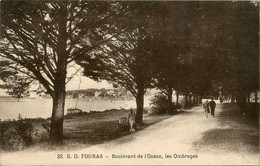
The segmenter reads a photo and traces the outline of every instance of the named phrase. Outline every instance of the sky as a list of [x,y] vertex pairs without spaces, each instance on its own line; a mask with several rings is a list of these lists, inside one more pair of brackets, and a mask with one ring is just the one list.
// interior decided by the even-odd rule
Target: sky
[[[75,90],[82,89],[95,88],[99,89],[103,88],[110,89],[114,87],[106,81],[97,82],[92,80],[93,79],[88,78],[84,76],[80,76],[81,74],[79,73],[71,79],[67,84],[66,86],[66,90]],[[5,92],[6,90],[0,88],[0,96],[6,96],[7,94]],[[38,85],[32,85],[31,89],[37,89]],[[72,70],[68,70],[68,75],[69,75],[74,72]],[[4,84],[3,83],[0,79],[0,84]],[[80,84],[80,80],[81,78],[81,82]]]
[[[109,89],[114,87],[106,81],[99,82],[99,83],[92,80],[86,77],[82,76],[81,78],[80,89],[97,88],[97,89],[104,88]],[[66,85],[66,89],[69,90],[78,90],[79,85],[79,81],[80,81],[79,77],[75,77]],[[0,88],[0,96],[6,96],[5,90]],[[1,80],[0,79],[0,84],[4,83]],[[36,89],[35,85],[34,87],[33,85],[32,89]]]
[[[109,89],[114,87],[106,81],[96,82],[86,77],[82,76],[80,77],[82,78],[76,77],[75,77],[68,83],[66,87],[68,91],[69,90],[77,90],[78,88],[80,89],[97,88],[97,89],[104,88]],[[81,78],[81,82],[79,86],[79,84]]]
[[[72,66],[73,66],[72,68],[68,68],[67,71],[67,75],[70,76],[75,73],[78,73],[67,83],[66,88],[68,90],[74,90],[81,89],[96,88],[98,89],[103,88],[107,88],[105,89],[113,88],[113,86],[106,81],[97,82],[91,79],[84,76],[82,76],[82,69],[78,72],[77,72],[80,67],[77,65],[73,64]],[[80,81],[80,79],[81,80],[81,84]],[[79,84],[80,83],[80,86]]]
[[[72,79],[66,84],[66,90],[73,90],[84,89],[95,88],[99,89],[103,88],[110,89],[114,87],[106,81],[97,82],[91,79],[81,75],[83,70],[82,68],[79,72],[80,66],[73,63],[73,64],[69,65],[71,66],[67,68],[67,77],[68,77],[76,73]],[[8,95],[5,93],[6,90],[0,88],[0,96],[4,96]],[[38,87],[38,85],[32,85],[31,88],[31,90],[36,90]],[[3,81],[0,80],[0,84],[3,84]],[[81,84],[80,82],[81,79]]]

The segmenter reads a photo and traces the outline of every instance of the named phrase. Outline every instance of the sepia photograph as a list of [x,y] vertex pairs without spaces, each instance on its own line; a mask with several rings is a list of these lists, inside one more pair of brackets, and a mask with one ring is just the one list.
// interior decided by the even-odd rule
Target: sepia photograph
[[260,4],[259,0],[239,1],[166,1],[162,0],[138,1],[54,0],[0,0],[0,166],[53,165],[260,165],[259,128],[259,105],[260,101],[259,72],[260,30],[259,32]]

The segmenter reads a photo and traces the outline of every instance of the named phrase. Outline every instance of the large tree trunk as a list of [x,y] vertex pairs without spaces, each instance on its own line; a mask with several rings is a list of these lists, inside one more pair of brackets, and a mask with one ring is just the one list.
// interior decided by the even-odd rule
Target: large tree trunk
[[188,95],[189,99],[189,106],[192,106],[192,95],[190,94]]
[[61,144],[63,140],[63,127],[64,115],[65,95],[66,95],[65,88],[66,81],[67,69],[68,52],[66,51],[67,41],[66,25],[67,21],[67,10],[66,5],[61,5],[59,12],[60,18],[58,22],[59,30],[57,46],[57,69],[55,75],[54,85],[53,104],[53,108],[51,125],[50,140],[51,144]]
[[259,92],[255,91],[255,103],[259,102],[258,101],[258,93]]
[[65,96],[65,90],[58,90],[53,97],[53,106],[51,122],[50,140],[51,144],[61,144],[63,140],[63,128],[64,114]]
[[195,105],[196,105],[200,104],[198,102],[198,94],[196,92],[195,97]]
[[57,70],[56,77],[54,85],[54,93],[52,97],[53,99],[53,107],[52,114],[51,123],[50,140],[51,144],[61,144],[63,140],[63,127],[64,115],[65,97],[66,93],[65,89],[66,73],[66,64],[64,63],[60,63]]
[[247,102],[250,103],[250,95],[251,97],[250,93],[248,94],[247,95]]
[[198,94],[198,104],[202,104],[202,95],[200,94]]
[[167,101],[168,99],[166,114],[169,114],[171,112],[172,106],[172,91],[173,91],[171,86],[169,86],[167,93],[167,99],[168,97]]
[[231,103],[234,103],[235,101],[235,97],[233,92],[231,95]]
[[193,98],[192,102],[193,106],[197,105],[195,103],[195,95],[193,95],[193,96],[192,100]]
[[176,105],[178,108],[179,98],[179,94],[176,90]]
[[143,113],[144,97],[144,87],[143,85],[139,85],[138,88],[136,99],[137,110],[136,113],[136,122],[140,124],[142,123],[143,117]]
[[187,95],[188,94],[185,94],[184,107],[185,108],[189,107],[188,106],[188,99],[186,98],[188,98]]
[[52,114],[51,123],[50,140],[51,144],[61,144],[63,140],[63,127],[64,115],[65,97],[66,93],[65,89],[66,73],[67,75],[66,67],[67,67],[65,62],[61,59],[60,63],[58,63],[57,71],[55,76],[54,91],[52,98],[53,98],[53,107]]
[[244,106],[246,102],[246,94],[243,92],[239,92],[236,97],[237,100],[236,101],[237,104],[241,106]]

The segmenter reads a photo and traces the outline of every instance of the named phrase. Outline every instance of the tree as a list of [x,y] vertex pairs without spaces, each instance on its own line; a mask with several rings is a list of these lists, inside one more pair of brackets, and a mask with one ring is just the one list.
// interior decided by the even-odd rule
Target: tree
[[17,98],[18,103],[20,99],[21,98],[26,97],[30,95],[29,89],[32,82],[33,81],[25,77],[14,75],[12,75],[5,79],[5,82],[7,83],[0,85],[0,88],[5,89],[7,90],[7,94],[11,95],[12,97]]
[[198,43],[196,46],[200,43],[203,45],[198,45],[202,49],[197,49],[196,52],[204,56],[205,63],[211,65],[207,69],[210,78],[208,90],[211,94],[221,86],[221,92],[227,95],[231,96],[233,102],[235,95],[238,103],[245,103],[246,95],[251,92],[253,92],[258,89],[258,82],[259,66],[258,55],[259,51],[258,46],[259,36],[258,38],[259,24],[259,12],[257,6],[249,2],[226,2],[218,3],[214,2],[208,3],[202,2],[199,7],[201,16],[205,15],[200,21],[204,26],[199,24],[197,38],[195,37],[194,43]]
[[[221,87],[221,91],[224,95],[228,95],[232,96],[232,102],[236,95],[237,102],[241,103],[245,102],[246,96],[249,93],[258,89],[258,82],[259,66],[258,55],[259,51],[258,47],[259,15],[258,17],[259,12],[257,6],[249,2],[223,2],[219,3],[215,2],[197,2],[198,8],[193,10],[197,13],[196,16],[197,26],[194,27],[193,34],[193,54],[196,54],[195,59],[199,58],[196,67],[204,66],[201,75],[195,74],[194,76],[200,79],[202,75],[207,76],[206,82],[208,84],[205,89],[206,94],[211,95],[218,89]],[[205,80],[203,76],[201,80]]]
[[51,123],[50,140],[52,144],[61,144],[63,136],[63,125],[65,97],[66,92],[65,85],[73,76],[67,76],[67,68],[73,65],[74,57],[76,56],[87,55],[89,51],[110,40],[115,35],[121,33],[121,29],[117,29],[113,26],[116,21],[117,16],[120,12],[117,3],[103,2],[89,2],[67,1],[56,1],[52,2],[42,1],[1,1],[1,38],[0,55],[4,60],[8,60],[12,63],[8,67],[25,74],[32,79],[38,80],[52,97],[53,103]]
[[234,23],[237,28],[234,31],[234,47],[236,50],[233,55],[233,56],[237,57],[237,69],[238,73],[237,78],[237,91],[236,96],[238,104],[243,105],[246,101],[246,96],[251,92],[253,92],[259,89],[259,43],[259,35],[258,37],[259,29],[259,8],[251,3],[247,2],[242,2],[234,4],[234,10],[233,15],[234,19]]
[[110,42],[103,45],[103,47],[93,51],[92,57],[78,57],[77,63],[84,68],[84,75],[98,81],[104,79],[116,86],[120,85],[130,91],[136,99],[137,110],[136,123],[142,123],[143,115],[144,94],[147,88],[151,87],[152,74],[151,72],[152,56],[153,32],[154,28],[152,27],[158,23],[154,14],[156,14],[155,10],[158,9],[158,2],[121,2],[123,12],[127,14],[122,18],[122,23],[129,27],[124,33],[116,37]]
[[9,69],[9,68],[6,67],[11,64],[7,61],[1,61],[0,64],[0,79],[4,81],[4,84],[0,84],[0,88],[8,90],[5,92],[18,100],[19,103],[20,98],[26,97],[30,95],[29,90],[30,87],[33,82],[33,80],[27,77],[25,77],[17,72]]
[[84,75],[97,81],[102,80],[106,80],[116,86],[121,86],[129,90],[136,99],[137,111],[136,121],[139,123],[142,123],[143,115],[144,93],[145,95],[146,88],[150,87],[151,77],[150,63],[149,42],[147,38],[142,38],[131,40],[133,36],[132,34],[128,34],[126,33],[118,38],[117,40],[109,44],[107,44],[101,49],[94,51],[92,58],[82,57],[78,58],[78,64],[82,66],[84,69],[83,73]]
[[[154,76],[156,80],[155,86],[165,93],[168,101],[166,114],[171,110],[172,102],[172,96],[173,90],[177,91],[177,94],[180,90],[180,82],[183,72],[180,61],[179,59],[190,51],[190,39],[191,33],[189,16],[188,11],[189,7],[184,3],[174,3],[164,4],[164,12],[162,14],[157,26],[158,31],[154,35],[155,46],[154,47],[155,54],[156,62],[154,68]],[[179,102],[177,100],[176,104]]]

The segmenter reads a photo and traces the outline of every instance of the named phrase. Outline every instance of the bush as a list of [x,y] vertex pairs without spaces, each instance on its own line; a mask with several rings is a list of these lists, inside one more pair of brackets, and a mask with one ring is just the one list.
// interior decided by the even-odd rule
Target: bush
[[[167,96],[161,93],[156,94],[151,100],[152,110],[153,113],[158,114],[165,114],[168,106],[168,103]],[[169,112],[170,114],[176,112],[177,107],[176,106],[173,101],[171,107],[171,111]]]
[[45,119],[20,119],[22,120],[4,121],[0,121],[0,150],[8,151],[12,151],[21,150],[35,143],[44,142],[49,140],[49,134],[48,130],[43,125],[47,122],[44,123]]
[[11,151],[16,150],[20,150],[27,146],[30,146],[32,143],[31,135],[32,131],[32,124],[29,122],[25,122],[20,120],[18,121],[8,121],[0,122],[0,139],[1,149],[4,150],[9,150]]

